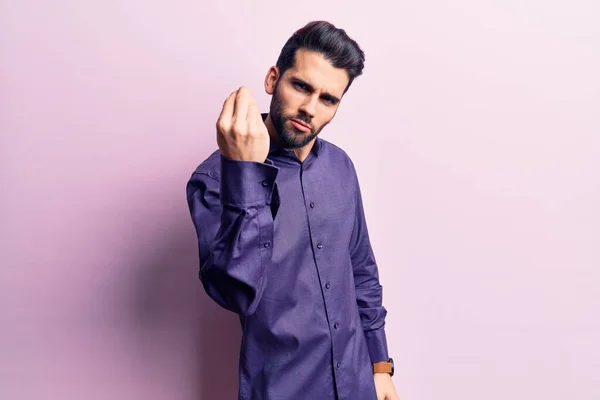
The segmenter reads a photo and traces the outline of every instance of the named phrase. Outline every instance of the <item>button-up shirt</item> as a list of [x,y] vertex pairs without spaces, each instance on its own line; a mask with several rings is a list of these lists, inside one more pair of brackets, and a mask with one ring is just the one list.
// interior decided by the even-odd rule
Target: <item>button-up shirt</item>
[[382,304],[382,288],[378,275],[378,269],[369,238],[357,174],[352,161],[343,150],[329,142],[317,137],[307,158],[302,163],[292,151],[281,148],[272,140],[266,162],[237,161],[226,158],[217,150],[198,166],[187,184],[187,199],[198,239],[200,265],[199,276],[205,291],[220,306],[239,315],[242,333],[239,373],[239,400],[347,400],[376,400],[372,363],[389,359],[384,328],[386,310]]

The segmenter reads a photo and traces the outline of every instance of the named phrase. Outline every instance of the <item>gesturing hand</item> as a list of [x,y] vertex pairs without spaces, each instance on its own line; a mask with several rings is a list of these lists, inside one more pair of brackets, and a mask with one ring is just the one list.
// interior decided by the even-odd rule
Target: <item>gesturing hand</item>
[[254,97],[248,88],[242,86],[228,96],[224,103],[223,108],[216,124],[217,132],[217,141],[220,151],[223,156],[234,160],[264,162],[268,155],[270,139],[267,128],[263,121]]

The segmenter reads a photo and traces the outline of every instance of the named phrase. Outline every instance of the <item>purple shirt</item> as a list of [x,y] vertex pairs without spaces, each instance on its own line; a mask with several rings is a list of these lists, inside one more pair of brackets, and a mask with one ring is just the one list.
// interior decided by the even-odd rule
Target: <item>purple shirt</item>
[[372,363],[389,359],[384,328],[386,311],[382,304],[382,287],[379,282],[377,264],[370,244],[357,175],[353,164],[345,151],[318,137],[309,155],[303,163],[290,151],[281,148],[272,141],[268,157],[264,163],[225,159],[217,150],[201,164],[192,175],[187,186],[187,199],[198,238],[201,281],[208,295],[221,306],[240,315],[242,338],[239,371],[239,400],[334,400],[376,400]]

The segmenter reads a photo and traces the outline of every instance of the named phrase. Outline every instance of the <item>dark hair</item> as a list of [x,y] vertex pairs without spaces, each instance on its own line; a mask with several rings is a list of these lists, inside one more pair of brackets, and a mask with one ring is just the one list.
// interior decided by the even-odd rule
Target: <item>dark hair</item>
[[350,38],[343,29],[337,28],[332,24],[326,21],[312,21],[307,24],[295,32],[287,41],[283,47],[276,64],[282,77],[286,70],[295,65],[295,59],[296,51],[301,48],[317,52],[323,55],[335,68],[342,68],[346,70],[349,76],[349,82],[343,93],[346,92],[355,78],[361,75],[364,67],[365,56],[357,42]]

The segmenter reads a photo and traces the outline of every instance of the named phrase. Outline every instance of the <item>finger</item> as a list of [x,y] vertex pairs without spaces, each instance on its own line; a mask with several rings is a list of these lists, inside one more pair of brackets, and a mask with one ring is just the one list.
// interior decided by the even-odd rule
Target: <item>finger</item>
[[226,119],[231,119],[233,115],[235,97],[237,93],[237,89],[229,95],[224,102],[223,105],[221,113],[219,117],[219,119],[225,118]]
[[242,86],[238,91],[235,98],[235,102],[233,114],[233,118],[234,124],[244,121],[245,122],[247,115],[248,111],[248,107],[250,103],[250,95],[248,89]]
[[259,111],[258,106],[255,102],[252,102],[248,107],[247,120],[250,125],[254,125],[260,123],[258,122],[262,122],[262,118]]

